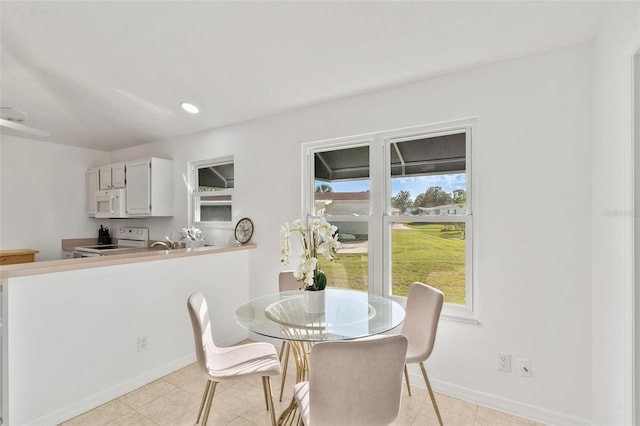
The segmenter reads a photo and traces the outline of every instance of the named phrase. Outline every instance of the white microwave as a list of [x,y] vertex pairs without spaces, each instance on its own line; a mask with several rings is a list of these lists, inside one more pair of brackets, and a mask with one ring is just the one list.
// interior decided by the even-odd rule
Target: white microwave
[[96,210],[95,217],[98,218],[124,218],[128,217],[126,207],[126,191],[123,187],[122,189],[116,189],[104,190],[96,192],[95,199]]

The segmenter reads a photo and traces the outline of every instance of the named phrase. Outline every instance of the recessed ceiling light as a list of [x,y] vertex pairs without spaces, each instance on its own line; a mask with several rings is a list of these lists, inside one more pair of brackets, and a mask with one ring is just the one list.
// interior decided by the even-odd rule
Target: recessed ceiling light
[[192,104],[187,102],[183,102],[181,105],[181,106],[185,111],[190,113],[195,114],[199,113],[199,108]]

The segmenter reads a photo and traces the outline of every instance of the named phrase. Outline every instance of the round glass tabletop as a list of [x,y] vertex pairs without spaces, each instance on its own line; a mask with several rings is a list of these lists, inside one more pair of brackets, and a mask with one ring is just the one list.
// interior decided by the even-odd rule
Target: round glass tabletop
[[393,329],[403,322],[405,313],[401,305],[391,299],[355,290],[328,287],[325,291],[325,313],[309,313],[304,311],[303,290],[297,290],[270,294],[255,298],[240,306],[236,311],[236,319],[239,324],[252,332],[265,336],[288,340],[309,341],[349,340],[379,334]]

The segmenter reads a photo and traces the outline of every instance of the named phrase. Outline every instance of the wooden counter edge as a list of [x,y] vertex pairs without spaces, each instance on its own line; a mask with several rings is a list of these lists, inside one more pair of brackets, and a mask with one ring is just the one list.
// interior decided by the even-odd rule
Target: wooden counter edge
[[30,263],[0,266],[0,278],[7,278],[36,275],[59,272],[126,264],[161,260],[192,256],[196,256],[254,249],[258,246],[254,244],[246,244],[244,245],[222,246],[208,246],[196,248],[192,248],[168,250],[156,250],[131,253],[127,253],[96,257],[43,261]]
[[13,249],[11,250],[1,250],[0,253],[0,257],[4,256],[19,255],[25,255],[38,254],[39,252],[38,250],[30,249]]

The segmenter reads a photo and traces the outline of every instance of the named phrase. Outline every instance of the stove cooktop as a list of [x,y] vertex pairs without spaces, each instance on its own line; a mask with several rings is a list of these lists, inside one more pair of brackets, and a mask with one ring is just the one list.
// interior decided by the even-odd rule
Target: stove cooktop
[[101,253],[107,251],[116,251],[127,250],[137,248],[135,247],[122,246],[114,245],[95,245],[93,246],[85,246],[75,247],[76,252],[77,251],[95,253]]
[[122,248],[117,245],[113,245],[105,244],[103,245],[86,246],[82,247],[76,247],[76,250],[81,249],[93,249],[106,250]]
[[148,239],[148,228],[134,228],[124,227],[119,229],[117,234],[118,238],[118,244],[100,244],[96,245],[75,247],[75,251],[94,253],[101,254],[99,253],[126,250],[137,248],[143,248],[147,247]]

